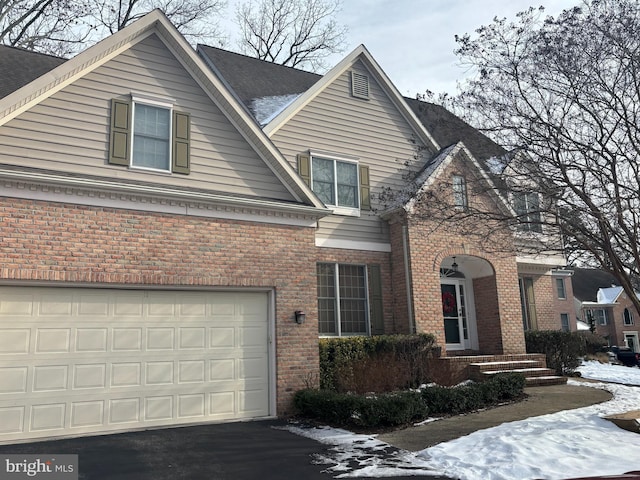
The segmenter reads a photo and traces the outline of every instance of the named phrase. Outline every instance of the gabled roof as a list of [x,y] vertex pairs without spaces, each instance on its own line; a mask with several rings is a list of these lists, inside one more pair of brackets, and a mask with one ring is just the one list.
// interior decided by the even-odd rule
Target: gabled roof
[[0,45],[0,72],[2,72],[0,86],[0,98],[4,97],[56,67],[66,61],[66,59],[43,54],[15,47]]
[[[154,10],[139,20],[120,31],[106,38],[67,61],[60,60],[58,65],[42,56],[33,56],[27,55],[34,64],[43,59],[42,67],[43,73],[32,79],[26,75],[19,76],[8,82],[15,87],[21,82],[27,82],[0,99],[0,126],[73,82],[94,70],[138,42],[154,34],[162,40],[213,101],[227,117],[298,201],[311,205],[316,209],[326,210],[323,204],[305,183],[300,178],[264,133],[238,102],[236,98],[195,52],[162,12],[158,10]],[[0,83],[4,84],[9,76],[6,72],[0,69]],[[7,50],[3,49],[0,54],[6,54]],[[30,70],[36,72],[36,68]]]
[[254,99],[267,97],[286,96],[293,94],[300,94],[306,91],[322,77],[321,75],[265,61],[214,47],[203,45],[197,45],[197,52],[214,71],[231,86],[242,102],[249,107]]
[[405,101],[438,143],[442,146],[447,146],[462,142],[478,161],[484,163],[488,159],[506,155],[507,151],[478,130],[455,115],[442,106],[412,98],[405,97]]
[[618,283],[614,276],[607,272],[598,269],[580,268],[573,268],[572,283],[574,297],[583,302],[598,302],[598,289],[613,287]]
[[[211,47],[199,46],[197,51],[207,59],[207,63],[226,81],[256,118],[265,118],[269,122],[263,125],[265,131],[270,137],[295,114],[329,86],[340,76],[360,60],[374,77],[403,116],[425,143],[432,145],[434,150],[441,150],[439,145],[420,121],[382,69],[364,46],[360,45],[323,76],[289,67],[282,66]],[[284,104],[274,103],[274,110],[269,116],[262,112],[258,113],[259,101],[268,97],[288,97],[288,102]]]

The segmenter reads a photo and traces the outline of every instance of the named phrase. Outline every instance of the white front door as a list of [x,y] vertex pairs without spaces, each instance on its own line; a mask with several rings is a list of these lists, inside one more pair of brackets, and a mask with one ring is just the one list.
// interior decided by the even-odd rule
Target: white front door
[[443,278],[441,281],[441,288],[444,324],[446,348],[450,350],[456,350],[472,348],[471,336],[469,320],[469,299],[465,281],[462,279],[447,279]]
[[640,352],[640,345],[638,339],[638,333],[636,332],[624,332],[625,342],[626,346],[632,350],[634,352]]

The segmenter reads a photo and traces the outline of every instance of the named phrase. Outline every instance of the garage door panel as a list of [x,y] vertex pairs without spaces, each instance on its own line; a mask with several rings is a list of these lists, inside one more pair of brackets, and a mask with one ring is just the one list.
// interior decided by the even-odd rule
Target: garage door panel
[[0,287],[0,442],[65,435],[87,434],[204,421],[243,419],[268,416],[270,411],[267,293],[201,292],[153,292],[114,290]]

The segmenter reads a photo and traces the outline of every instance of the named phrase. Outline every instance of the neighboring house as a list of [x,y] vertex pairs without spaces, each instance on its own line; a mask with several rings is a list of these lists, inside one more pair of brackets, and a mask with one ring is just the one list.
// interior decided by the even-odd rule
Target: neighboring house
[[640,344],[639,340],[640,332],[640,317],[635,307],[621,286],[616,285],[616,278],[609,273],[594,269],[575,268],[574,273],[574,299],[580,320],[588,325],[592,322],[595,326],[595,333],[601,335],[608,341],[609,345],[626,346],[636,352],[640,352]]
[[[513,232],[485,226],[512,247],[512,253],[496,252],[417,215],[423,193],[452,180],[452,209],[482,201],[499,210],[510,207],[490,189],[480,194],[466,187],[472,177],[491,186],[490,161],[504,150],[439,106],[403,98],[366,49],[359,46],[323,77],[208,47],[193,50],[161,12],[156,11],[67,61],[8,47],[0,47],[0,221],[0,442],[191,423],[265,417],[290,414],[293,392],[318,381],[318,337],[418,332],[434,333],[445,354],[524,355],[524,328],[561,328],[566,314],[574,326],[571,284],[562,256],[533,258],[519,255]],[[384,187],[401,190],[407,185],[407,172],[419,180],[419,188],[394,208],[381,211],[378,199]]]

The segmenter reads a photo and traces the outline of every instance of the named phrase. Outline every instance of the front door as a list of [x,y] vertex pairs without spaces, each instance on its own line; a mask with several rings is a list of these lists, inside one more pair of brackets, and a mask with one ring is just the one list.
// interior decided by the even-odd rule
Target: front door
[[634,352],[640,352],[640,346],[638,340],[638,333],[636,332],[624,332],[625,342],[628,348],[629,348]]
[[443,311],[446,348],[451,350],[469,348],[469,332],[468,319],[467,298],[464,281],[455,279],[441,279],[441,287]]

